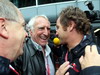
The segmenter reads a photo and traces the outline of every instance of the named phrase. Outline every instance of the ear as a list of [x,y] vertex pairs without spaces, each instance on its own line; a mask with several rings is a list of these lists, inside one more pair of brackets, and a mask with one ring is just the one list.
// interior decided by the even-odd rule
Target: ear
[[30,28],[29,33],[32,34],[32,30]]
[[0,18],[0,37],[7,39],[8,39],[8,34],[5,23],[6,19],[4,18]]
[[75,22],[74,21],[70,21],[69,24],[69,31],[72,31],[75,27]]
[[30,28],[29,32],[32,37],[33,32]]

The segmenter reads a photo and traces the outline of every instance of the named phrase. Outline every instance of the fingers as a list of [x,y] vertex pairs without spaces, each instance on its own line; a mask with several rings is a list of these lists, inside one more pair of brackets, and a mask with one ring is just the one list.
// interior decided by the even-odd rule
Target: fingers
[[64,73],[68,70],[70,66],[68,61],[66,62],[62,65],[61,66],[60,68],[64,70],[61,71]]
[[79,60],[80,64],[83,60],[83,56],[81,56]]
[[69,75],[69,72],[68,72],[64,75]]
[[[83,57],[82,55],[79,60],[79,61],[81,65],[82,70],[83,69],[91,66],[96,66],[100,64],[98,60],[100,59],[100,56],[97,49],[96,45],[91,45],[93,46],[88,45],[90,46],[86,46],[85,51],[85,56]],[[97,61],[98,61],[98,62],[97,63]]]
[[64,75],[66,72],[70,67],[68,60],[67,62],[63,63],[56,72],[56,75]]
[[62,63],[64,64],[60,66],[64,68],[66,67],[70,64],[69,63],[67,60],[65,63]]
[[90,51],[91,49],[89,45],[87,47],[86,45],[85,51],[85,55],[88,55],[88,53],[92,52]]
[[91,48],[92,52],[96,54],[98,54],[97,48],[96,45],[93,45]]
[[85,54],[92,53],[98,54],[98,51],[96,45],[91,45],[93,46],[87,45],[89,46],[86,46],[85,50]]

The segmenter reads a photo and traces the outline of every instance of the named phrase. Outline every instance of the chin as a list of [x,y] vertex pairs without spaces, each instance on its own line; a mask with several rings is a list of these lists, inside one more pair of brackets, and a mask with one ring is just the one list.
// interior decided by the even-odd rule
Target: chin
[[66,44],[63,42],[59,43],[62,44]]
[[46,46],[46,43],[43,44],[42,42],[41,46]]

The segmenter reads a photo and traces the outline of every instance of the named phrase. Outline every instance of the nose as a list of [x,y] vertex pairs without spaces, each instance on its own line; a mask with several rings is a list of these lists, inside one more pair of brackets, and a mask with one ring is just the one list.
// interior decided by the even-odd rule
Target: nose
[[45,27],[44,34],[47,35],[50,33],[50,30],[49,30],[46,28]]
[[58,36],[58,33],[56,29],[56,36]]

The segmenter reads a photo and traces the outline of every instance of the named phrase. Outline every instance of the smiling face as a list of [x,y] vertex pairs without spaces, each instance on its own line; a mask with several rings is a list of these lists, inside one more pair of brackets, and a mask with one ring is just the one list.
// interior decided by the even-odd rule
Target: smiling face
[[33,40],[37,43],[42,46],[45,46],[48,42],[48,40],[50,36],[50,22],[46,19],[43,17],[37,17],[36,22],[35,20],[35,25],[34,26],[32,31],[31,29],[31,33],[30,33],[32,37]]

